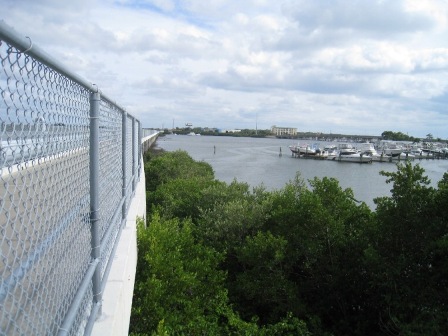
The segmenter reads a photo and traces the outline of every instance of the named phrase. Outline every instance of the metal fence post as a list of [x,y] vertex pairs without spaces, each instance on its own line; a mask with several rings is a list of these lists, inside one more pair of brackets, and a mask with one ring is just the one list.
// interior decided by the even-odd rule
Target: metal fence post
[[138,129],[138,159],[137,157],[138,163],[137,169],[138,171],[138,180],[140,180],[141,172],[141,163],[143,154],[142,151],[142,130],[140,121],[137,121]]
[[136,181],[137,183],[136,174],[136,153],[135,155],[136,149],[136,129],[135,124],[136,126],[136,121],[134,117],[132,117],[132,192],[134,192],[136,188]]
[[122,220],[126,220],[127,208],[127,200],[126,196],[127,182],[127,171],[126,167],[127,165],[126,155],[127,143],[127,112],[123,110],[122,119],[122,175],[122,197],[124,200],[122,207]]
[[[99,195],[99,122],[100,102],[101,100],[99,92],[93,92],[90,96],[90,206],[91,236],[91,256],[93,261],[101,258],[101,242],[99,222],[99,208],[100,204]],[[101,302],[102,298],[101,287],[101,264],[96,269],[92,279],[93,291],[93,302],[94,306],[98,306],[98,315],[101,315]]]

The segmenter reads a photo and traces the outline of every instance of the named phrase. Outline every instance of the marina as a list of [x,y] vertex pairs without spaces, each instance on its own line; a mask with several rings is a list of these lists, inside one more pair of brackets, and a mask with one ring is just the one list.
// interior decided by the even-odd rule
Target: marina
[[303,159],[324,160],[328,160],[340,162],[362,163],[383,162],[393,162],[402,161],[448,159],[448,148],[443,146],[430,148],[424,145],[418,147],[414,144],[405,143],[401,144],[394,142],[383,141],[375,145],[372,143],[357,143],[353,144],[344,142],[332,145],[327,145],[323,146],[317,143],[311,145],[306,143],[300,143],[288,146],[291,152],[292,157]]

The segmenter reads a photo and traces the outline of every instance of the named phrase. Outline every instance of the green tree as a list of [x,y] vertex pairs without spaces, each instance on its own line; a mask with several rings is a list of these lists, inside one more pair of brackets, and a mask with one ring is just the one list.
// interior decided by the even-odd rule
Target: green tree
[[435,189],[429,186],[430,180],[424,174],[424,169],[418,165],[414,165],[410,162],[398,163],[396,172],[381,172],[382,175],[387,177],[386,183],[393,183],[393,187],[391,190],[392,197],[387,197],[377,198],[375,202],[377,206],[377,215],[382,225],[382,229],[385,234],[385,238],[389,237],[391,245],[395,252],[405,251],[411,253],[415,252],[419,253],[422,248],[427,244],[429,237],[422,236],[420,235],[428,231],[426,228],[432,216],[432,212],[431,205],[434,199],[435,193]]
[[157,211],[163,216],[167,218],[191,218],[195,223],[201,214],[200,209],[204,206],[203,201],[206,197],[203,191],[215,185],[223,183],[214,180],[209,177],[195,176],[190,178],[174,178],[167,181],[161,185],[153,192],[147,194],[147,202],[150,206],[151,211]]
[[161,328],[171,334],[221,334],[219,322],[229,311],[227,304],[227,293],[223,286],[226,274],[216,268],[223,257],[211,249],[195,242],[192,233],[190,220],[182,221],[176,219],[164,220],[156,214],[151,218],[147,229],[140,225],[138,229],[139,265],[130,327],[131,332],[146,334]]
[[[280,335],[289,336],[309,336],[313,335],[308,329],[306,323],[294,316],[290,313],[288,313],[285,318],[281,319],[278,323],[273,324],[269,324],[263,327],[260,331],[259,335],[262,336],[282,336]],[[325,336],[323,333],[319,335]],[[328,336],[332,335],[327,334]]]
[[288,312],[290,299],[297,295],[296,287],[286,276],[285,268],[288,264],[287,260],[286,249],[287,241],[281,237],[276,237],[269,232],[266,233],[259,231],[254,237],[248,236],[243,245],[236,250],[237,258],[242,271],[238,273],[234,288],[239,298],[238,307],[244,304],[244,315],[248,318],[255,316],[260,317],[260,324],[274,323],[278,322],[285,313]]
[[390,197],[376,198],[378,227],[366,256],[371,273],[373,286],[376,290],[377,305],[379,316],[378,322],[382,329],[398,334],[415,335],[427,334],[442,335],[448,329],[446,289],[447,282],[439,276],[447,276],[445,263],[440,263],[440,258],[447,258],[446,239],[448,231],[446,218],[438,207],[446,201],[444,190],[445,180],[439,185],[442,190],[438,191],[428,185],[431,183],[420,166],[408,162],[397,165],[397,172],[381,172],[388,178],[386,183],[393,183]]
[[331,178],[315,179],[310,181],[311,189],[307,188],[298,175],[295,180],[279,191],[273,192],[270,198],[271,205],[270,216],[265,226],[266,230],[270,230],[274,236],[284,238],[287,242],[285,253],[288,256],[281,267],[285,283],[294,283],[295,294],[290,296],[285,306],[280,300],[277,304],[277,318],[290,311],[296,316],[308,321],[312,332],[323,335],[322,324],[338,334],[345,334],[358,330],[367,330],[366,322],[360,317],[364,308],[364,295],[365,271],[362,260],[364,256],[363,252],[367,245],[367,238],[364,233],[365,228],[372,225],[373,218],[371,210],[363,203],[358,204],[351,189],[342,189],[336,180]]
[[185,151],[165,152],[163,155],[147,156],[149,160],[145,162],[146,200],[148,210],[153,211],[157,210],[161,215],[171,217],[190,217],[194,219],[199,215],[198,204],[201,197],[201,190],[219,182],[214,180],[214,174],[213,170],[209,164],[204,162],[196,162]]
[[408,135],[401,132],[385,131],[381,134],[382,139],[385,140],[404,141],[418,141],[419,139]]
[[[265,200],[263,190],[256,194],[248,194],[241,189],[235,184],[234,184],[227,196],[227,202],[215,202],[213,207],[206,209],[203,208],[201,219],[198,224],[198,234],[212,246],[219,251],[224,252],[231,255],[235,254],[235,249],[241,246],[247,237],[255,235],[263,226],[269,216],[269,207]],[[234,188],[241,191],[238,198],[234,192]],[[211,193],[206,193],[209,198]]]
[[367,245],[366,229],[372,225],[372,214],[369,208],[363,203],[358,204],[351,189],[342,189],[336,179],[325,177],[321,179],[316,178],[309,182],[313,190],[302,199],[303,211],[306,215],[303,224],[309,228],[305,233],[307,244],[312,250],[304,251],[304,255],[301,259],[307,261],[303,264],[303,269],[309,277],[303,284],[307,290],[304,294],[310,309],[321,319],[322,323],[336,334],[358,333],[363,334],[369,326],[362,317],[365,309],[365,291],[366,271],[363,265],[363,252]]
[[212,168],[208,163],[195,161],[184,151],[179,150],[172,152],[167,152],[162,155],[151,156],[149,160],[144,163],[145,178],[146,184],[146,191],[151,192],[155,191],[159,185],[163,184],[172,179],[179,178],[187,179],[193,177],[214,178],[214,173]]
[[309,335],[306,324],[289,314],[286,318],[260,329],[254,321],[244,322],[228,303],[227,292],[224,286],[225,272],[218,267],[223,255],[196,241],[192,232],[193,223],[189,220],[181,221],[174,219],[164,220],[155,212],[146,228],[140,223],[138,227],[138,261],[130,328],[130,335],[277,335]]

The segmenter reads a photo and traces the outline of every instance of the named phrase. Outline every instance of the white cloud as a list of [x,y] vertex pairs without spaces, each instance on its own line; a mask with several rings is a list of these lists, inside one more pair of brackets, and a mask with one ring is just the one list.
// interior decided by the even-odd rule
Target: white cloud
[[407,10],[406,5],[406,1],[402,0],[386,1],[375,0],[371,1],[357,0],[335,0],[330,2],[323,0],[308,1],[306,0],[289,0],[285,6],[285,13],[290,16],[292,20],[297,21],[300,27],[307,30],[313,30],[319,27],[327,29],[340,29],[355,30],[363,32],[371,32],[376,36],[383,33],[396,34],[421,30],[425,30],[432,27],[434,23],[426,12],[414,11]]
[[78,74],[100,86],[101,90],[139,117],[145,126],[170,127],[173,119],[201,126],[229,128],[253,128],[256,114],[259,128],[269,128],[272,124],[296,127],[302,130],[379,134],[385,130],[403,131],[415,136],[424,136],[429,133],[444,135],[448,116],[448,5],[445,0],[355,0],[315,1],[301,0],[270,1],[266,0],[229,1],[219,0],[205,2],[201,0],[176,1],[172,0],[88,0],[65,1],[49,0],[27,1],[0,0],[4,20]]

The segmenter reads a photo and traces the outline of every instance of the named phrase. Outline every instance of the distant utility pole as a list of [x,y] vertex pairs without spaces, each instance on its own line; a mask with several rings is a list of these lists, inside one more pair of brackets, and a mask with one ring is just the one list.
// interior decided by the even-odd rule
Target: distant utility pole
[[258,115],[256,112],[256,136],[258,134],[257,131],[257,121]]

